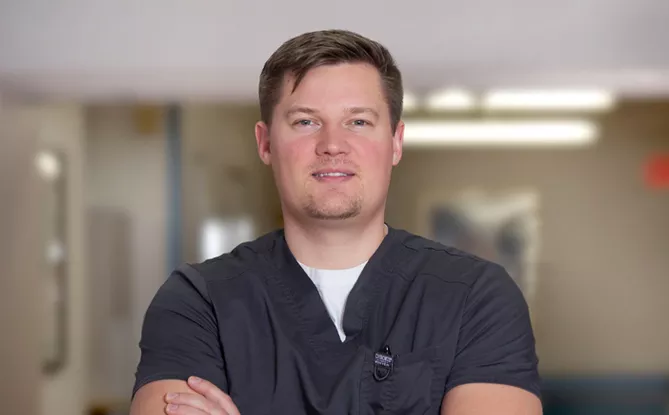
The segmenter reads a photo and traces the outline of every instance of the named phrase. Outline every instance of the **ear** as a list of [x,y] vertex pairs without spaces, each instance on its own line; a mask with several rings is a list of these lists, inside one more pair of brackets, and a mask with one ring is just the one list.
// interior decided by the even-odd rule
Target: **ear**
[[393,137],[393,166],[397,166],[402,158],[404,133],[405,125],[403,121],[399,121],[396,128],[395,133]]
[[255,128],[255,133],[258,153],[261,160],[267,165],[271,165],[271,149],[269,135],[269,126],[261,121],[256,123]]

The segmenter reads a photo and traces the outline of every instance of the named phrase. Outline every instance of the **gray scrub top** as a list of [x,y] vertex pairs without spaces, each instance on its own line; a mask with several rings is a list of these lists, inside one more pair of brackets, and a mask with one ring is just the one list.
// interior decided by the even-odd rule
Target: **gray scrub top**
[[141,353],[133,394],[150,381],[198,376],[210,381],[229,394],[243,415],[266,414],[438,414],[444,394],[460,384],[483,382],[516,386],[539,396],[540,387],[534,338],[526,302],[518,287],[502,266],[389,226],[389,232],[360,275],[347,300],[343,321],[346,340],[342,342],[317,290],[289,250],[282,229],[236,247],[232,252],[198,264],[185,265],[174,271],[155,296],[146,313],[140,343]]

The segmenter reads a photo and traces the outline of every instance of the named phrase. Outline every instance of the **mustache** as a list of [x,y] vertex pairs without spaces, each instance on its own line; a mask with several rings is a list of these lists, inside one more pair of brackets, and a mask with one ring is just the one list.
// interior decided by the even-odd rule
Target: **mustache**
[[328,157],[321,157],[314,163],[309,166],[310,171],[318,170],[326,168],[332,168],[345,167],[352,170],[357,171],[359,170],[359,166],[354,162],[350,160],[342,158]]

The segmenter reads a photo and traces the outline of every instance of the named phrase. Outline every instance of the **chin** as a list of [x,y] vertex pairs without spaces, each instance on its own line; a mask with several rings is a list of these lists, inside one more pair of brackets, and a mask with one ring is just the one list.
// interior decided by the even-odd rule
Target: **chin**
[[304,209],[308,216],[315,219],[328,220],[340,220],[349,219],[357,216],[361,213],[360,204],[353,201],[346,201],[349,203],[338,203],[334,204],[326,203],[321,203],[317,204],[313,203],[308,204]]
[[338,221],[350,219],[355,217],[359,215],[359,212],[315,212],[311,211],[313,212],[309,212],[309,216],[313,219],[321,220],[334,221]]

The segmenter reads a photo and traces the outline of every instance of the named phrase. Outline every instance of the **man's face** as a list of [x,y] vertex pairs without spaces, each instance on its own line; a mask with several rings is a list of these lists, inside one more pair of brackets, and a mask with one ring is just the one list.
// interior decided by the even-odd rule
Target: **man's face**
[[286,76],[282,90],[282,95],[274,110],[271,128],[259,122],[255,129],[260,158],[272,167],[283,207],[293,216],[306,216],[316,219],[348,219],[365,213],[373,214],[381,211],[385,205],[392,167],[399,162],[402,152],[403,124],[398,125],[393,135],[390,116],[378,71],[374,67],[364,64],[342,64],[315,68],[309,71],[293,93],[293,77]]

